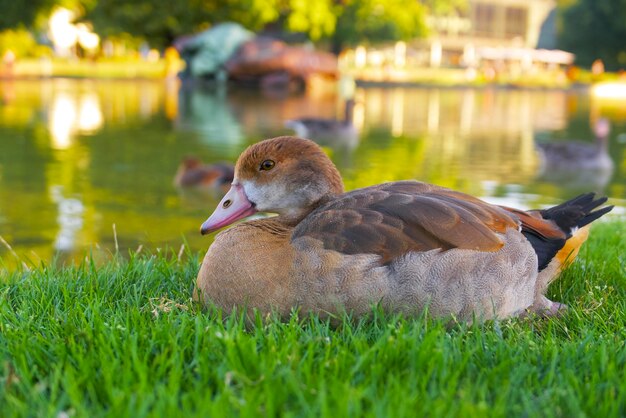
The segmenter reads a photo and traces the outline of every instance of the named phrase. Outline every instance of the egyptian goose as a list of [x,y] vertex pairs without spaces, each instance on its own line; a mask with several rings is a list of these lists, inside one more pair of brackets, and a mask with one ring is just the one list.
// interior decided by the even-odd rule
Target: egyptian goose
[[343,119],[302,118],[289,120],[285,121],[285,127],[293,130],[298,137],[311,139],[321,145],[325,145],[333,147],[341,147],[349,149],[355,148],[359,140],[357,130],[353,124],[353,111],[355,102],[352,98],[345,101],[345,111]]
[[273,212],[279,216],[242,222],[218,234],[206,254],[197,277],[195,298],[229,312],[234,307],[272,311],[286,317],[294,308],[326,315],[347,311],[357,316],[371,312],[371,306],[378,303],[385,311],[417,314],[427,309],[429,315],[467,320],[511,317],[530,311],[548,315],[558,312],[564,305],[549,300],[543,295],[547,287],[566,263],[571,260],[586,237],[583,227],[611,210],[611,206],[592,211],[607,200],[589,193],[549,209],[528,212],[492,205],[466,194],[416,181],[400,181],[344,192],[341,176],[326,154],[312,141],[294,137],[277,137],[250,146],[237,160],[232,186],[213,213],[201,226],[202,235],[210,233],[257,212]]
[[180,187],[192,187],[219,188],[232,183],[234,172],[234,168],[231,164],[220,163],[209,165],[203,164],[198,158],[192,157],[186,157],[179,166],[174,179],[175,186]]

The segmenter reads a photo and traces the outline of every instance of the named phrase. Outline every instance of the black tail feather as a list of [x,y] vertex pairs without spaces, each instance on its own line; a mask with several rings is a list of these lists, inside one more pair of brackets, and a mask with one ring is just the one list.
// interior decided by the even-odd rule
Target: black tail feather
[[595,193],[586,193],[551,208],[539,211],[544,219],[549,219],[555,222],[559,228],[570,237],[573,228],[580,228],[592,222],[612,210],[614,206],[608,206],[593,212],[592,211],[606,202],[608,198],[602,197],[595,200]]
[[[544,219],[553,221],[566,235],[567,239],[571,237],[575,228],[580,228],[585,226],[599,218],[613,209],[613,206],[609,206],[593,211],[607,201],[606,197],[595,199],[595,193],[586,193],[554,207],[538,211]],[[566,239],[556,238],[547,238],[537,234],[531,230],[525,230],[523,227],[522,231],[533,247],[538,257],[538,265],[539,271],[544,269],[558,252],[565,245]]]

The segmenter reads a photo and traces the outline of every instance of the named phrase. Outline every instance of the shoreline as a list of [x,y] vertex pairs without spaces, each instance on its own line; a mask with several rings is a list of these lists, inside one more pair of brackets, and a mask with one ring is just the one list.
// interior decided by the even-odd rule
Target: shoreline
[[[529,90],[583,91],[591,89],[594,83],[575,83],[565,86],[552,86],[541,84],[500,83],[496,82],[486,83],[447,83],[412,81],[384,81],[361,79],[355,79],[356,86],[362,88],[405,88],[426,89],[430,88],[437,89],[475,89],[479,90],[486,89]],[[36,75],[28,74],[7,76],[0,73],[0,83],[29,81],[33,82],[55,80],[90,81],[96,82],[100,81],[129,82],[183,82],[177,77],[127,76],[89,76],[66,74],[44,75]],[[258,88],[246,84],[230,81],[226,84],[239,88],[248,88],[253,90]]]

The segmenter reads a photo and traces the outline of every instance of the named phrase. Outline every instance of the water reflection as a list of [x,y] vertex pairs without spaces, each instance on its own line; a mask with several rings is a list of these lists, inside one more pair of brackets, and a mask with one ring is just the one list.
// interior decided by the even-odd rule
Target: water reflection
[[[392,131],[398,130],[398,135],[415,136],[428,132],[436,135],[449,130],[465,135],[482,135],[488,133],[505,133],[510,136],[524,132],[531,134],[538,130],[548,130],[553,131],[565,129],[571,112],[567,100],[573,93],[561,91],[543,91],[492,89],[424,89],[390,88],[388,89],[360,89],[359,94],[359,101],[364,103],[363,125],[383,125],[390,126]],[[589,106],[585,96],[574,95],[578,105]]]
[[65,92],[57,92],[53,97],[49,116],[48,127],[50,134],[52,148],[57,149],[67,149],[71,144],[72,139],[78,134],[92,134],[98,131],[103,125],[103,117],[98,97],[95,92],[84,93],[76,97]]
[[56,185],[50,188],[49,194],[52,201],[57,205],[58,211],[57,222],[59,230],[56,235],[53,246],[56,251],[67,252],[74,250],[76,246],[77,236],[83,226],[83,221],[84,207],[81,201],[76,198],[68,198],[63,195],[63,187]]
[[[207,248],[211,241],[198,235],[198,227],[221,198],[215,193],[181,193],[171,184],[179,163],[186,156],[194,156],[209,164],[234,161],[245,146],[264,138],[292,133],[284,125],[286,120],[307,116],[330,119],[343,115],[345,103],[331,90],[296,96],[267,97],[253,91],[182,88],[175,82],[96,82],[61,80],[0,82],[0,97],[10,97],[0,105],[0,233],[23,257],[48,259],[57,250],[71,259],[82,258],[84,251],[102,249],[106,254],[115,247],[111,225],[115,224],[120,249],[179,247],[184,240],[194,251]],[[602,190],[621,206],[626,196],[626,142],[616,140],[626,132],[626,110],[592,100],[583,92],[480,89],[389,88],[359,89],[355,93],[356,104],[351,121],[359,133],[358,140],[346,147],[332,141],[323,144],[341,171],[348,190],[386,181],[413,178],[461,190],[505,205],[528,208],[555,203],[582,191]],[[585,174],[586,182],[575,181],[573,174],[557,179],[541,172],[535,143],[591,138],[589,122],[603,116],[610,119],[614,127],[608,139],[608,152],[615,169],[607,176]],[[6,260],[7,249],[1,247],[0,256]]]
[[182,131],[199,133],[204,141],[208,143],[214,143],[239,144],[244,138],[240,124],[235,117],[227,100],[226,90],[221,86],[217,88],[201,87],[183,84],[179,94],[179,110],[176,120],[176,128]]

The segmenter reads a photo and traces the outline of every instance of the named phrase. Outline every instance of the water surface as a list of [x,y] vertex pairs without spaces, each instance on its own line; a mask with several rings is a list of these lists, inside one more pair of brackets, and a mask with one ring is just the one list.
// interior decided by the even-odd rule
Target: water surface
[[[178,165],[183,157],[193,154],[207,162],[234,161],[245,147],[264,138],[290,133],[283,126],[285,120],[303,116],[340,117],[344,107],[331,88],[320,88],[301,95],[264,94],[251,91],[180,87],[177,82],[56,80],[35,81],[0,81],[0,238],[1,267],[12,268],[18,263],[75,262],[90,254],[97,260],[107,259],[116,248],[122,251],[178,251],[183,244],[193,252],[206,250],[213,238],[199,236],[199,226],[219,201],[220,194],[178,190],[171,184]],[[461,190],[499,203],[527,208],[552,204],[585,191],[606,193],[622,212],[626,195],[626,104],[598,102],[586,91],[483,89],[395,88],[357,89],[354,122],[361,134],[358,141],[323,145],[342,173],[347,189],[400,179],[417,179]],[[576,139],[592,143],[591,121],[604,116],[613,122],[608,150],[616,168],[607,174],[580,172],[563,176],[541,174],[534,143]]]

